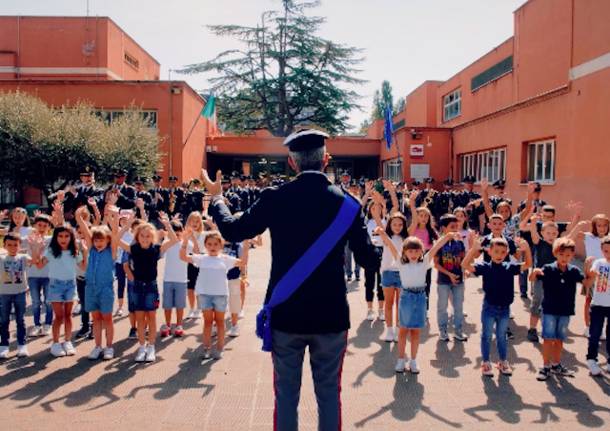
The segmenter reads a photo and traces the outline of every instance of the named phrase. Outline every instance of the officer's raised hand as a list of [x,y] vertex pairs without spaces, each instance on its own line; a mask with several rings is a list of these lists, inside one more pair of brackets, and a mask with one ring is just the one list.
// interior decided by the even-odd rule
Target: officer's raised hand
[[221,182],[222,174],[221,170],[217,170],[215,181],[212,181],[209,176],[206,169],[202,169],[202,176],[203,182],[207,190],[212,196],[221,195],[222,193],[222,187]]

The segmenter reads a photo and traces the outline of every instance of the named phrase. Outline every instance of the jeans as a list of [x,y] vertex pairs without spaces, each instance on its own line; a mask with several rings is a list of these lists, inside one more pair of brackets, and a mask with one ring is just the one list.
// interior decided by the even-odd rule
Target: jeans
[[344,255],[345,257],[344,269],[345,275],[350,278],[351,278],[354,274],[356,278],[360,278],[360,273],[361,267],[354,261],[354,269],[352,272],[352,257],[353,253],[346,243]]
[[24,316],[26,307],[26,292],[16,294],[4,294],[0,295],[0,346],[9,346],[9,339],[10,335],[9,330],[11,308],[14,307],[15,311],[15,318],[17,326],[17,335],[18,345],[22,346],[26,344],[26,329]]
[[507,359],[507,343],[506,332],[508,327],[510,316],[510,306],[495,306],[484,302],[481,317],[482,324],[481,343],[481,350],[483,361],[488,362],[490,357],[490,353],[492,334],[495,325],[496,341],[499,358],[502,362]]
[[527,269],[519,273],[519,280],[520,294],[524,296],[528,295],[527,294],[528,288],[528,280],[529,270]]
[[86,302],[86,296],[85,292],[86,286],[86,279],[84,278],[77,277],[76,282],[77,289],[77,293],[81,307],[81,326],[84,328],[89,328],[89,323],[90,321],[89,316],[89,312],[87,311],[85,306]]
[[[53,311],[51,303],[48,300],[48,294],[49,278],[31,277],[28,281],[32,303],[32,309],[35,326],[41,326],[41,308],[44,303],[45,309],[45,325],[51,325],[53,321]],[[42,299],[44,296],[44,302]]]
[[606,328],[606,349],[609,359],[610,357],[610,307],[592,305],[590,309],[590,326],[588,344],[588,349],[586,359],[597,360],[599,341],[605,321],[607,321]]
[[437,301],[437,312],[438,326],[440,331],[447,331],[448,319],[448,304],[450,296],[453,309],[453,321],[455,332],[462,332],[462,327],[464,319],[463,313],[464,293],[465,288],[463,282],[456,285],[440,284],[437,285],[437,292],[438,296]]
[[117,297],[122,300],[124,297],[127,278],[122,264],[119,263],[115,263],[115,276],[117,280]]
[[275,408],[274,419],[274,431],[296,431],[298,427],[298,415],[297,408],[299,404],[303,361],[306,347],[309,347],[310,362],[318,408],[319,424],[317,428],[321,431],[340,430],[342,425],[341,418],[341,376],[344,356],[347,346],[347,331],[325,334],[293,334],[274,330],[272,354],[274,373]]

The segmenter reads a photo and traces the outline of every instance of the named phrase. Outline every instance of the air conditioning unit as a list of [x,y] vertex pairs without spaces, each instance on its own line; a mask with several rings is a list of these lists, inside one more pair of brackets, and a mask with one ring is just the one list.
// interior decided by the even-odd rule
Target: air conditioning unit
[[179,87],[171,87],[171,93],[174,94],[180,94],[182,93],[182,89]]

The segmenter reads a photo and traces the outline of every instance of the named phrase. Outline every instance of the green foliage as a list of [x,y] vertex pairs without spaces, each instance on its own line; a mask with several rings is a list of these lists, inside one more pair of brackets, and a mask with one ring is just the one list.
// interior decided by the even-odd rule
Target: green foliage
[[218,96],[218,121],[225,129],[235,132],[244,132],[264,127],[277,136],[287,136],[299,125],[315,124],[335,135],[348,129],[348,114],[351,110],[360,108],[356,102],[358,94],[344,87],[365,82],[355,77],[360,70],[356,67],[362,61],[360,49],[341,44],[316,36],[320,26],[325,22],[325,18],[305,15],[307,10],[319,5],[319,1],[282,0],[282,10],[263,12],[260,23],[255,26],[222,25],[208,26],[214,35],[238,39],[244,48],[222,52],[212,59],[201,63],[188,65],[178,72],[187,74],[206,73],[211,72],[216,74],[210,80],[213,92]]
[[384,117],[385,110],[387,106],[394,107],[393,101],[392,88],[388,80],[384,80],[382,83],[381,90],[376,90],[374,94],[372,120],[383,119]]
[[0,93],[0,180],[10,183],[16,187],[27,185],[36,187],[48,193],[71,180],[77,179],[84,166],[89,166],[96,171],[96,178],[103,181],[110,178],[114,169],[119,168],[127,169],[131,175],[149,176],[155,171],[159,161],[159,139],[155,130],[148,127],[137,109],[128,109],[124,115],[108,124],[98,117],[90,106],[82,104],[72,107],[51,108],[39,99],[22,93]]
[[393,113],[396,114],[403,111],[406,107],[406,101],[405,97],[400,97],[396,103],[394,107]]

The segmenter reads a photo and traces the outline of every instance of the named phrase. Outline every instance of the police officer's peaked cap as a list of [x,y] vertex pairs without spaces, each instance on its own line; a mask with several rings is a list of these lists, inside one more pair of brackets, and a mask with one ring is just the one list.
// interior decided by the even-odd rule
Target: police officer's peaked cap
[[81,171],[80,176],[92,176],[93,172],[93,169],[89,166],[85,166],[85,168]]
[[309,150],[321,147],[325,144],[325,139],[329,138],[329,135],[319,130],[313,129],[305,129],[291,134],[284,140],[283,145],[288,147],[290,151],[296,152]]
[[471,183],[471,184],[476,182],[475,177],[473,176],[465,176],[462,182],[465,183]]
[[421,185],[421,182],[416,179],[413,179],[411,182],[411,183],[413,186],[417,186]]
[[171,181],[176,181],[178,180],[177,176],[171,175],[173,176],[169,176],[168,180]]
[[138,176],[140,177],[136,177],[134,181],[134,184],[142,184],[146,182],[146,178],[142,177]]
[[453,180],[451,178],[444,180],[444,185],[451,186],[454,184]]
[[503,180],[498,180],[493,183],[493,187],[500,189],[503,189],[505,186],[505,181]]
[[154,174],[152,177],[153,180],[156,181],[161,181],[163,177],[158,174]]
[[115,169],[114,174],[115,177],[123,177],[127,175],[127,171],[124,169]]
[[426,183],[430,184],[434,182],[434,179],[431,177],[427,177],[429,178],[425,178],[424,181]]

